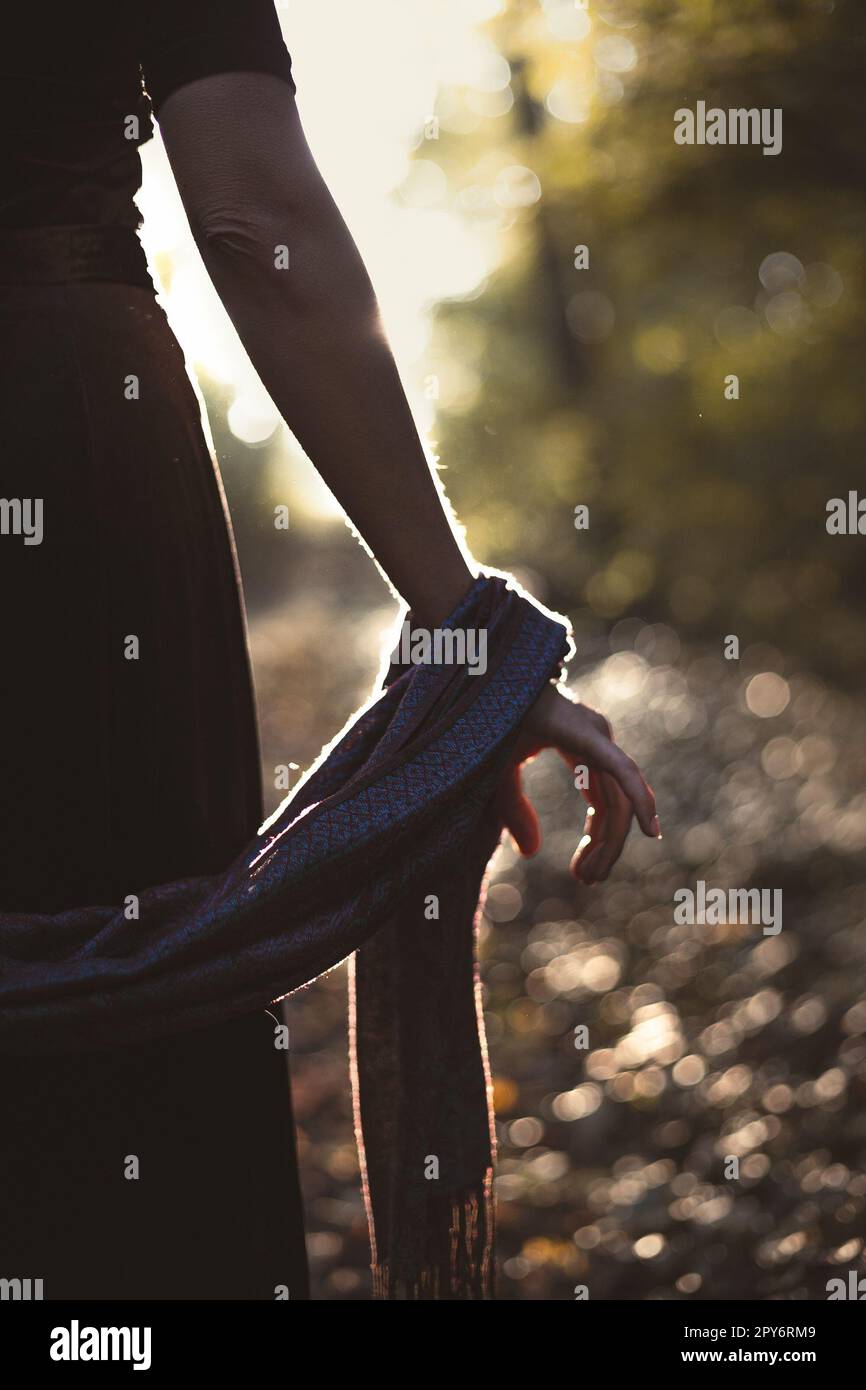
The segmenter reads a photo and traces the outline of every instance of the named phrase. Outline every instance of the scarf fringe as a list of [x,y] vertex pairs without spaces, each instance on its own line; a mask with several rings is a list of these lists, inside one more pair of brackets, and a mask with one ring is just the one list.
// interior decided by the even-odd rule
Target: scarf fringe
[[488,1168],[481,1189],[475,1188],[459,1196],[428,1199],[421,1257],[417,1263],[412,1260],[412,1275],[401,1274],[390,1262],[372,1263],[373,1299],[392,1301],[484,1301],[493,1299],[493,1251],[494,1229],[493,1170]]

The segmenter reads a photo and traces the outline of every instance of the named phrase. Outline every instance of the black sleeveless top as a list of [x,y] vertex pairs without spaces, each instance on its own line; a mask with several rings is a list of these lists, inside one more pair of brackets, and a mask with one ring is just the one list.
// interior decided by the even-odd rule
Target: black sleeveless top
[[201,77],[224,71],[260,71],[280,77],[294,88],[290,58],[284,44],[272,0],[147,0],[128,6],[120,0],[27,0],[15,9],[15,33],[6,32],[0,59],[0,227],[87,225],[139,227],[141,218],[133,200],[142,176],[137,148],[154,134],[151,119],[170,92]]

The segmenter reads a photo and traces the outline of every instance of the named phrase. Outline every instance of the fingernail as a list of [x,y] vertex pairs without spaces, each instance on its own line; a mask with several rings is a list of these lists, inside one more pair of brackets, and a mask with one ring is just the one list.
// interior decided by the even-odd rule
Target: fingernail
[[650,828],[652,833],[656,838],[660,839],[662,838],[659,819],[658,815],[654,815],[650,823]]

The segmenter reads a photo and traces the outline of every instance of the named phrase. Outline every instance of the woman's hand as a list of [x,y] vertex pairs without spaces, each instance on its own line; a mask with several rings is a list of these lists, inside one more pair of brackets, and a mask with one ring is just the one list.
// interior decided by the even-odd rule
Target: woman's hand
[[588,786],[582,793],[589,806],[586,831],[572,860],[571,872],[586,885],[605,880],[620,854],[634,815],[646,836],[661,838],[654,795],[636,763],[614,743],[610,724],[603,715],[572,699],[561,686],[548,686],[525,718],[513,761],[500,786],[497,803],[505,825],[523,856],[530,856],[540,848],[541,836],[537,814],[521,788],[521,765],[547,747],[555,748],[572,771],[582,765],[588,768]]

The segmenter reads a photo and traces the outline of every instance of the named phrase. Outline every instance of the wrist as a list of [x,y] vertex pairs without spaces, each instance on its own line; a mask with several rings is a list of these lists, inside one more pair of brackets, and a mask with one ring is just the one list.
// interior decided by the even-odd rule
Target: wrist
[[413,621],[417,626],[432,629],[441,627],[460,604],[473,584],[476,576],[464,565],[454,569],[444,581],[440,577],[435,585],[420,592],[414,592],[410,600]]

